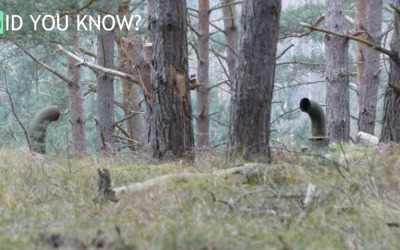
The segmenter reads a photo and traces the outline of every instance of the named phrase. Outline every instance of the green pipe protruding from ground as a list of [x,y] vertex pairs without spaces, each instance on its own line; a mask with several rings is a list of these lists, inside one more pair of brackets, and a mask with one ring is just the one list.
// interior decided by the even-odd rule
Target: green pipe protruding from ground
[[300,102],[300,107],[301,111],[308,113],[309,116],[311,121],[311,127],[312,137],[326,137],[327,133],[326,126],[326,120],[324,111],[320,105],[316,102],[307,98],[303,98]]
[[29,142],[32,150],[38,153],[45,154],[46,152],[46,131],[48,126],[50,122],[58,120],[60,115],[60,111],[57,106],[53,105],[54,106],[48,106],[40,110],[34,117],[31,123],[29,134]]

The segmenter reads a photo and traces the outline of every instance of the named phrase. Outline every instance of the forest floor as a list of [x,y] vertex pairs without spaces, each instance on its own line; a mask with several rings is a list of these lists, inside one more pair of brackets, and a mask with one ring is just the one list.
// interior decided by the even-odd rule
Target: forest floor
[[[209,173],[219,169],[235,167],[224,163],[224,154],[210,153],[199,155],[194,165],[186,165],[182,162],[157,164],[133,157],[123,157],[103,159],[91,157],[70,160],[66,157],[36,157],[18,150],[0,149],[0,249],[118,249],[122,250],[135,249],[204,249],[275,249],[279,250],[306,249],[399,249],[400,241],[400,146],[395,145],[382,150],[378,153],[363,148],[353,149],[340,157],[341,166],[314,156],[295,156],[281,153],[277,154],[273,164],[268,166],[263,177],[250,183],[241,175],[222,175],[197,178],[183,178],[157,184],[147,189],[121,195],[118,202],[97,199],[97,189],[98,169],[109,168],[114,187],[148,180],[168,174],[197,173]],[[304,200],[310,183],[316,186],[310,202]]]

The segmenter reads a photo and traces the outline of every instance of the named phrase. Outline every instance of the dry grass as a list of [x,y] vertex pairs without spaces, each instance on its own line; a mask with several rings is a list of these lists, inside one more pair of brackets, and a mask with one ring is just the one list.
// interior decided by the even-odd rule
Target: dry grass
[[[88,158],[68,161],[65,157],[39,159],[21,152],[5,149],[0,150],[0,249],[53,249],[58,246],[64,249],[285,249],[399,249],[400,229],[396,223],[400,223],[400,146],[385,150],[377,159],[372,160],[371,153],[367,152],[360,158],[360,150],[353,159],[348,159],[349,172],[342,170],[346,180],[340,175],[333,164],[322,166],[300,158],[295,164],[278,161],[265,171],[265,179],[250,185],[239,181],[244,179],[235,177],[215,177],[176,181],[167,185],[161,184],[148,190],[126,195],[117,203],[105,201],[97,203],[93,200],[97,194],[97,168],[109,168],[113,180],[113,186],[119,186],[133,182],[140,182],[166,174],[188,172],[206,172],[211,170],[232,167],[223,163],[222,156],[200,157],[193,167],[178,163],[167,163],[155,166],[134,158],[104,159]],[[302,204],[309,183],[315,184],[317,192],[313,203],[306,208]]]

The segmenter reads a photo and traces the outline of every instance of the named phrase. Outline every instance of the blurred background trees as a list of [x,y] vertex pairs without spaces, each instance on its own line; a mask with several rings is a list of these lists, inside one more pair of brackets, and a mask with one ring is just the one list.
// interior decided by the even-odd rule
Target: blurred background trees
[[[17,32],[5,32],[0,38],[0,145],[20,146],[27,145],[23,129],[18,123],[16,115],[27,128],[36,111],[48,105],[57,105],[61,111],[60,119],[48,127],[47,152],[51,154],[65,153],[79,155],[86,153],[94,154],[106,144],[114,152],[128,153],[132,151],[151,154],[156,131],[152,122],[156,93],[152,93],[157,81],[150,79],[150,71],[156,50],[151,29],[151,13],[156,13],[154,0],[108,1],[106,7],[101,0],[47,1],[16,1],[1,1],[0,8],[7,15],[17,14],[24,18],[23,28]],[[193,126],[193,139],[196,147],[204,146],[226,151],[230,118],[230,99],[235,90],[233,85],[238,57],[238,46],[241,35],[242,2],[231,0],[186,0],[187,26],[182,33],[186,35],[187,62],[174,62],[174,68],[183,67],[185,72],[184,83],[190,88],[190,77],[195,73],[200,87],[188,92],[192,112],[187,118]],[[313,99],[327,107],[326,69],[330,66],[324,51],[330,48],[324,43],[326,34],[304,28],[300,23],[312,24],[318,27],[330,29],[325,23],[330,21],[324,0],[283,0],[280,18],[270,122],[270,145],[277,148],[282,145],[305,146],[310,133],[308,117],[300,112],[298,105],[303,96]],[[380,136],[382,127],[384,95],[387,101],[385,108],[386,116],[385,140],[398,140],[396,136],[388,135],[397,125],[397,120],[392,121],[397,105],[395,88],[389,88],[387,93],[389,68],[397,66],[387,53],[380,53],[349,39],[344,73],[347,83],[342,84],[341,92],[348,91],[348,119],[349,133],[344,137],[340,136],[338,140],[355,140],[359,129]],[[394,25],[392,1],[355,1],[345,1],[340,8],[336,6],[344,19],[342,32],[367,40],[390,51],[396,51],[396,47],[390,47],[389,43],[396,32],[391,30]],[[29,15],[37,15],[68,16],[71,23],[76,15],[103,15],[107,14],[123,16],[140,15],[139,30],[133,28],[105,33],[95,31],[81,30],[77,32],[55,31],[44,31],[39,24],[39,30],[34,31]],[[90,65],[98,65],[126,74],[124,78],[97,69]],[[82,59],[83,63],[66,55],[65,50]],[[11,109],[10,98],[15,101],[15,113]]]

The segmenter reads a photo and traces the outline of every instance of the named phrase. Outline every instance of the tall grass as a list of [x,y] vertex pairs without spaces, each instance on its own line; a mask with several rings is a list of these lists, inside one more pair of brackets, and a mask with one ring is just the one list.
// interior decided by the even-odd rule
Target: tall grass
[[[36,157],[18,150],[0,149],[0,249],[97,249],[399,249],[400,223],[400,146],[394,146],[377,155],[367,150],[358,150],[357,154],[347,153],[346,166],[339,166],[303,157],[289,163],[282,159],[278,159],[266,169],[264,178],[250,184],[240,176],[211,176],[207,178],[179,179],[172,182],[163,182],[147,190],[124,195],[119,202],[97,201],[97,168],[106,168],[110,170],[114,186],[120,186],[135,182],[142,182],[162,175],[187,172],[202,173],[234,166],[224,163],[222,155],[201,155],[192,167],[183,163],[167,163],[155,165],[134,157],[125,157],[106,159],[98,159],[91,157],[70,160],[66,157]],[[310,183],[316,184],[316,192],[312,203],[306,208],[303,203],[307,188]],[[342,169],[343,177],[338,172],[338,167]]]

